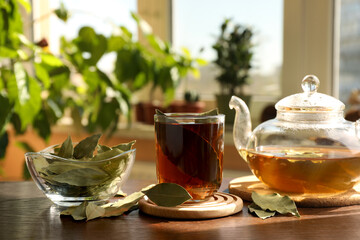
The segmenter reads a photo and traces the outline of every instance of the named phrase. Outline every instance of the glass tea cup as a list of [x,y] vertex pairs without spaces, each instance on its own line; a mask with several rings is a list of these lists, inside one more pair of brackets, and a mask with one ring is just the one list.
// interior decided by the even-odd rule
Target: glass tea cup
[[178,184],[185,188],[190,194],[194,200],[203,200],[208,198],[214,194],[220,187],[222,179],[224,144],[224,122],[225,116],[221,114],[213,116],[204,116],[200,114],[192,113],[167,113],[165,114],[155,114],[155,138],[157,159],[156,157],[157,178],[159,183],[169,182]]

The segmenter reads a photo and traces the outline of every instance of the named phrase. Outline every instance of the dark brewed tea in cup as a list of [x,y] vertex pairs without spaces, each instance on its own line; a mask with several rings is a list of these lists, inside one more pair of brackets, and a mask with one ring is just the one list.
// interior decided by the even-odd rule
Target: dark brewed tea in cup
[[215,116],[207,117],[201,117],[194,115],[171,115],[168,117],[160,116],[155,118],[156,145],[157,161],[157,177],[159,183],[170,182],[178,184],[184,187],[192,196],[194,200],[200,200],[205,199],[210,196],[219,189],[222,181],[223,156],[224,144],[224,126],[223,115],[219,118]]

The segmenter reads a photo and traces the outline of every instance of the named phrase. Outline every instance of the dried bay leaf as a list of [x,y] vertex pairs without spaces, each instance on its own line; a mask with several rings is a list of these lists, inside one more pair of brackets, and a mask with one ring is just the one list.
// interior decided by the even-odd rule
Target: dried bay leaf
[[256,214],[257,216],[263,219],[264,219],[274,216],[276,213],[276,211],[272,211],[264,210],[254,203],[253,203],[248,206],[249,213],[250,212]]
[[114,149],[113,149],[103,152],[99,153],[91,159],[89,160],[92,161],[99,161],[112,158],[119,154],[123,153],[123,151],[116,148]]
[[132,207],[137,204],[139,200],[143,198],[145,194],[141,192],[137,192],[133,193],[123,199],[116,201],[116,202],[105,205],[103,207],[105,210],[103,217],[106,217],[119,216],[126,212]]
[[219,113],[218,108],[216,108],[211,110],[210,110],[206,112],[200,113],[199,116],[214,116],[219,115]]
[[159,110],[160,109],[155,109],[155,113],[159,115],[165,116],[166,118],[166,114]]
[[131,150],[133,146],[136,142],[136,140],[126,143],[122,144],[120,144],[116,146],[112,147],[112,149],[118,149],[124,152],[127,151]]
[[60,174],[65,172],[68,171],[79,168],[82,168],[82,165],[74,163],[66,162],[61,162],[57,161],[52,163],[46,168],[47,173],[50,174]]
[[68,216],[66,215],[72,216],[74,220],[82,220],[86,219],[86,211],[88,204],[89,203],[85,201],[78,206],[74,207],[70,207],[65,210],[61,211],[60,215],[61,215]]
[[57,154],[59,157],[68,158],[72,158],[73,156],[74,150],[72,141],[70,136],[68,136],[68,138],[64,141],[59,150]]
[[127,193],[123,192],[120,188],[115,196],[118,197],[124,197],[128,196]]
[[88,137],[81,141],[75,146],[73,156],[75,159],[79,159],[89,157],[93,157],[93,153],[95,150],[98,144],[98,142],[101,136],[101,134],[95,134],[95,135]]
[[86,215],[87,221],[100,217],[102,217],[105,213],[105,209],[100,206],[99,206],[94,203],[90,202],[87,206],[85,211]]
[[69,170],[57,175],[52,176],[51,180],[54,181],[61,183],[64,183],[75,186],[92,186],[103,183],[104,181],[108,179],[109,175],[105,172],[104,171],[96,170],[93,168],[74,168],[76,169]]
[[87,202],[84,202],[78,206],[72,213],[72,217],[76,220],[82,220],[86,219],[86,214]]
[[98,144],[97,146],[97,150],[98,154],[101,153],[111,150],[112,150],[112,148],[107,146]]
[[[85,202],[80,205],[76,207],[71,207],[61,212],[61,215],[68,215],[72,216],[76,220],[81,220],[86,219],[87,221],[98,218],[103,217],[108,217],[119,216],[123,214],[133,210],[138,209],[137,205],[140,199],[141,199],[146,195],[153,201],[158,201],[155,199],[159,197],[164,198],[171,198],[170,202],[172,203],[171,206],[175,206],[174,199],[175,197],[177,205],[178,205],[187,200],[191,198],[191,197],[187,191],[177,184],[162,183],[156,185],[152,184],[144,188],[139,192],[135,192],[124,198],[115,202],[113,202],[101,205],[91,202]],[[169,206],[167,201],[161,200],[159,206],[164,206],[164,201],[165,205]],[[188,194],[178,193],[184,190]],[[155,198],[152,196],[156,196]]]
[[161,183],[150,189],[146,192],[146,194],[152,202],[159,206],[169,207],[173,207],[179,205],[192,198],[190,194],[181,186],[173,183]]
[[289,213],[295,216],[300,217],[300,215],[295,204],[295,203],[290,197],[286,196],[281,196],[280,194],[276,193],[263,195],[256,192],[252,192],[252,198],[255,204],[264,210],[275,211],[281,214],[287,214]]
[[[98,196],[101,198],[104,193],[110,192],[114,192],[118,190],[118,185],[125,170],[130,157],[130,153],[123,154],[123,150],[130,150],[133,146],[135,141],[118,145],[114,149],[107,146],[98,144],[99,134],[87,138],[79,142],[79,144],[73,148],[71,156],[67,152],[71,152],[72,142],[69,136],[56,152],[62,152],[60,156],[69,156],[69,161],[61,161],[55,158],[53,154],[46,156],[39,166],[39,173],[45,182],[51,189],[54,193],[69,197],[81,197]],[[92,156],[96,148],[98,155]]]
[[39,155],[37,156],[35,156],[33,162],[34,160],[34,165],[37,172],[41,172],[49,166],[49,164],[47,160],[43,157]]

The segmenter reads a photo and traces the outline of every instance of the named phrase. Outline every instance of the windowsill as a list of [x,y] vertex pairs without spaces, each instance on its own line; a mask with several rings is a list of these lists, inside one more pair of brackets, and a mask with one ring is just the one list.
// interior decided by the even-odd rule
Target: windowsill
[[[154,126],[152,125],[135,122],[136,123],[132,123],[131,127],[126,127],[126,124],[123,124],[119,126],[119,127],[113,135],[115,137],[122,138],[150,140],[154,140],[155,135],[154,130]],[[52,128],[52,131],[58,133],[74,133],[79,132],[78,128],[77,128],[73,125],[68,123],[66,124],[62,123],[61,125],[61,123]],[[232,126],[226,126],[226,131],[224,136],[225,138],[225,145],[232,145],[234,144],[232,136]]]

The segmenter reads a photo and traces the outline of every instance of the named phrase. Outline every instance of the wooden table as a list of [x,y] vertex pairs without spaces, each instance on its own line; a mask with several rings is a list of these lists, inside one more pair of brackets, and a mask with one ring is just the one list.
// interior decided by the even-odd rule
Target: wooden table
[[[25,239],[119,239],[125,240],[132,239],[152,239],[156,240],[167,239],[207,240],[218,239],[336,239],[344,240],[353,239],[360,239],[360,206],[355,206],[335,208],[303,208],[299,210],[301,218],[286,216],[278,216],[264,220],[252,216],[248,212],[246,202],[242,212],[229,217],[208,220],[192,221],[179,221],[152,217],[136,211],[124,216],[94,220],[87,222],[77,222],[68,217],[60,217],[58,208],[53,205],[38,189],[33,182],[1,182],[0,187],[0,240]],[[138,190],[152,182],[129,180],[124,188],[125,192],[130,193]],[[224,181],[222,189],[226,188],[229,181]]]

